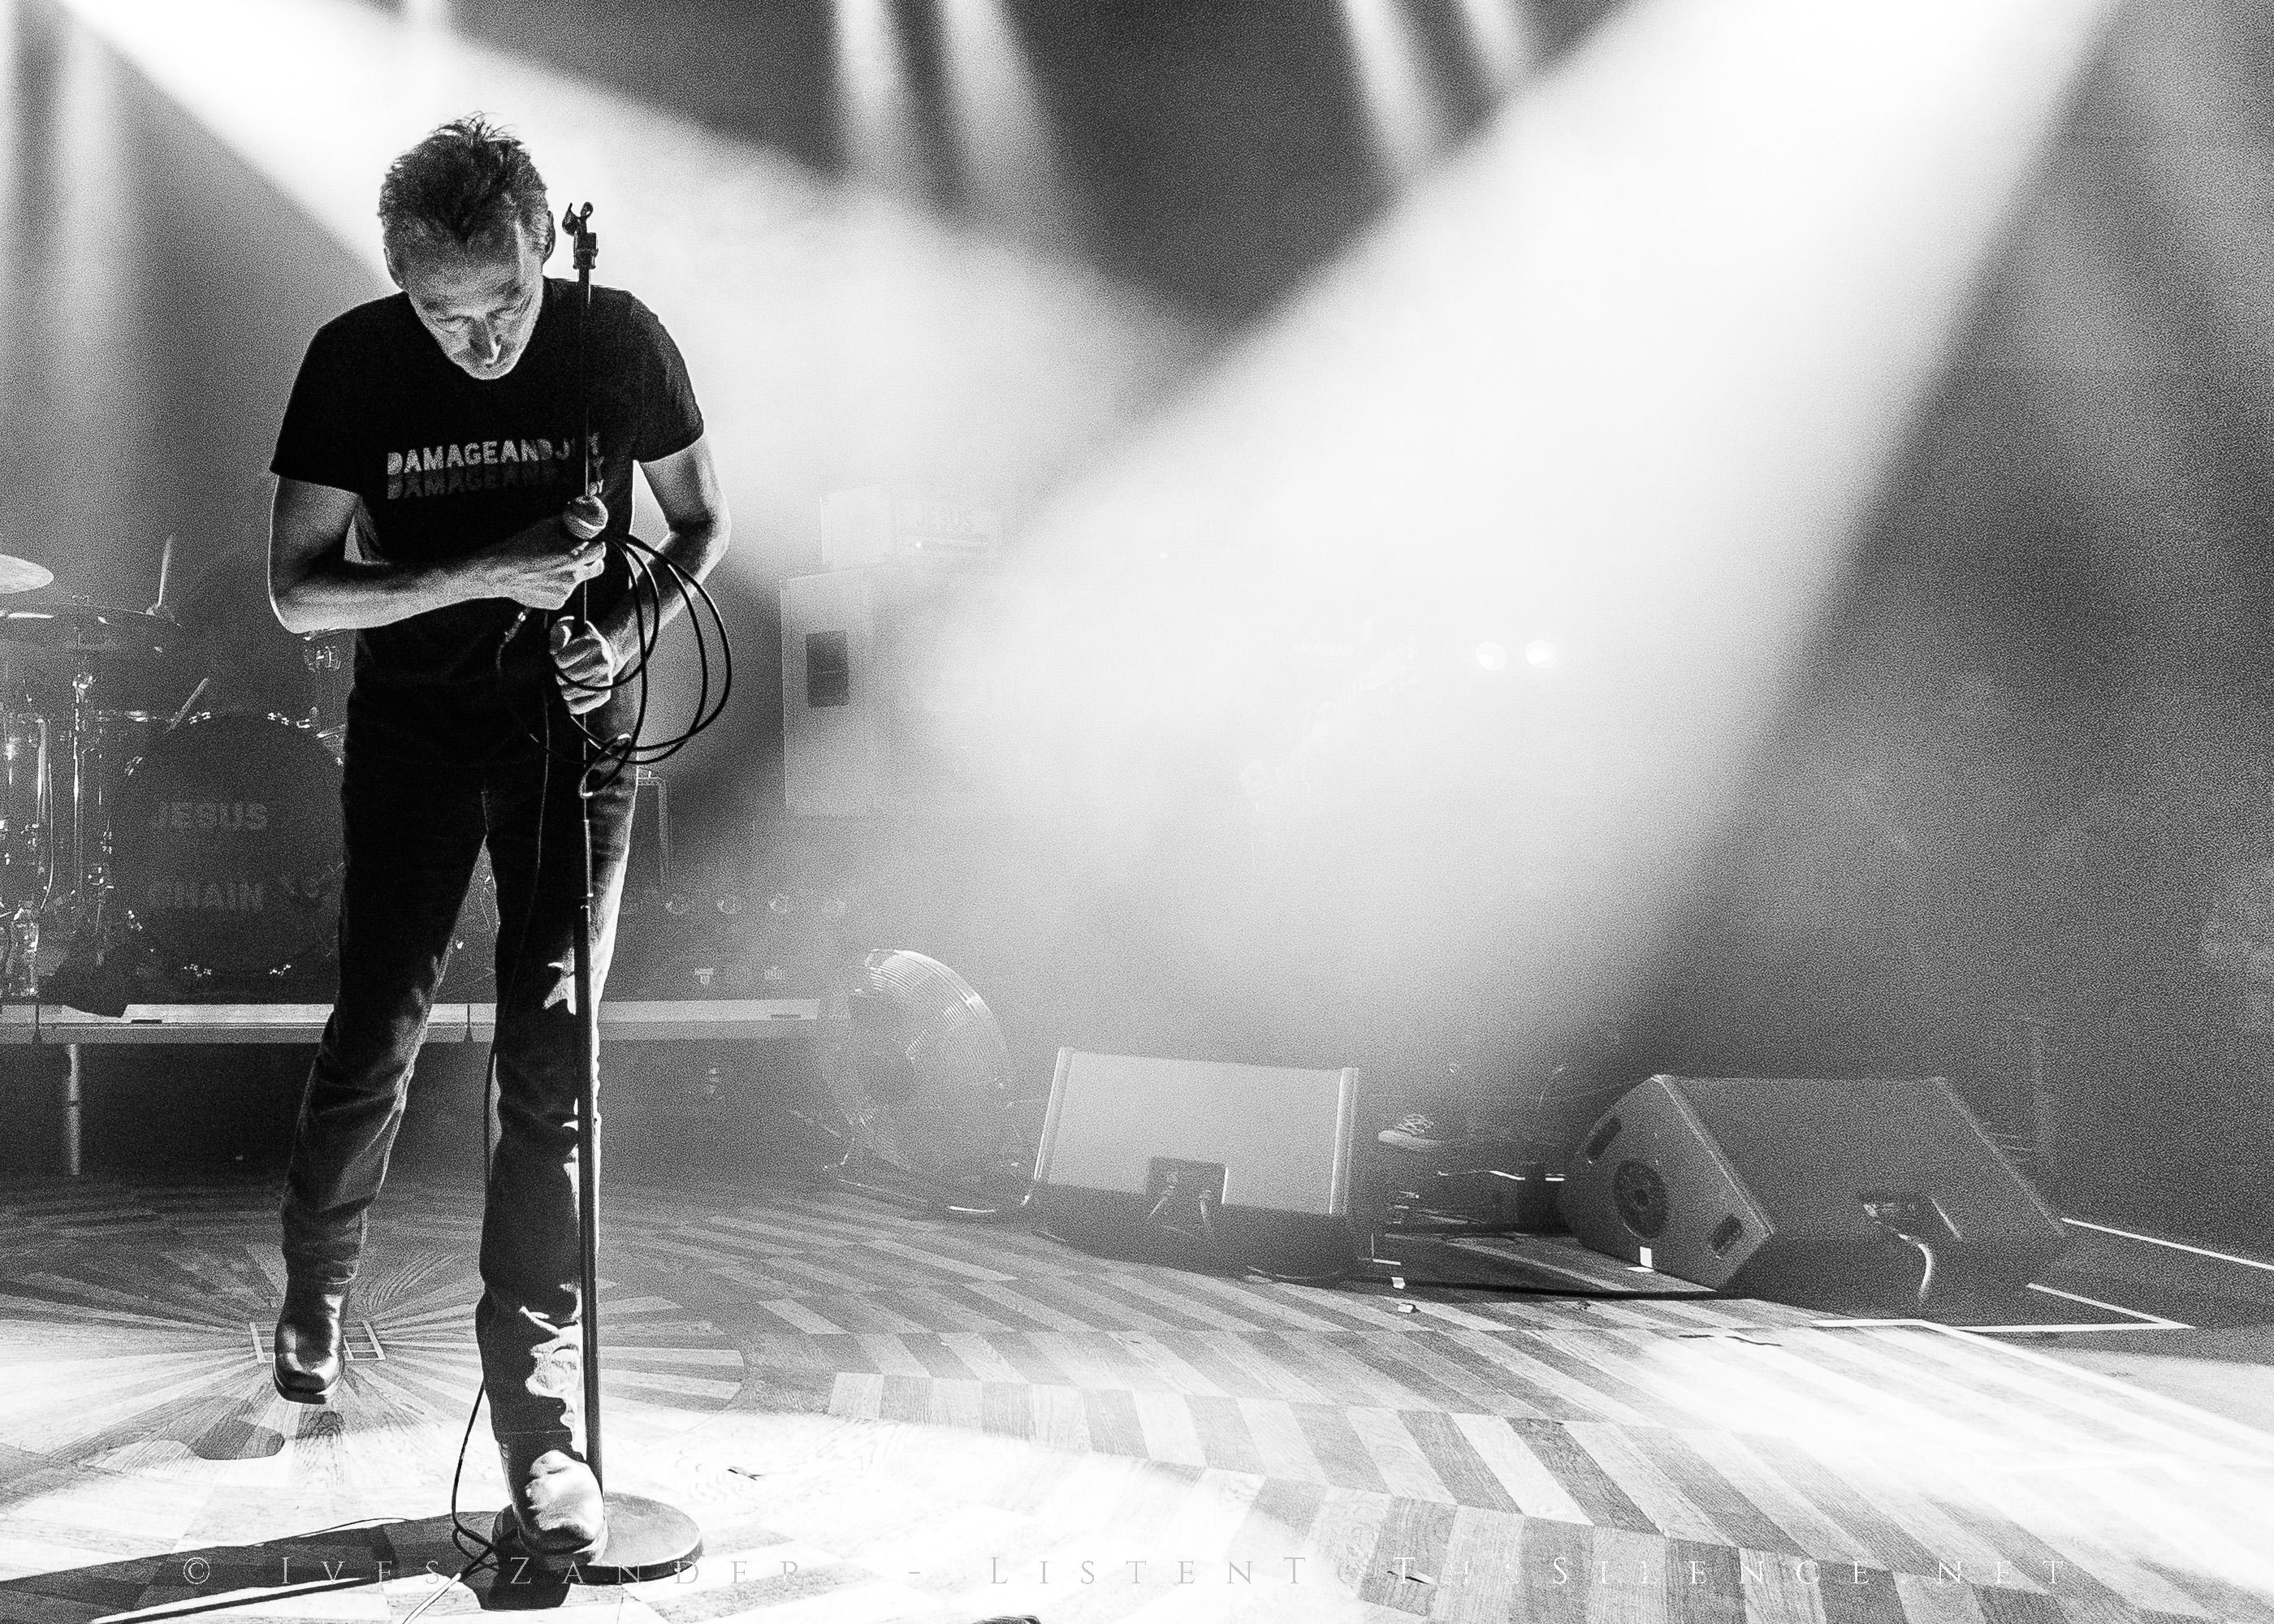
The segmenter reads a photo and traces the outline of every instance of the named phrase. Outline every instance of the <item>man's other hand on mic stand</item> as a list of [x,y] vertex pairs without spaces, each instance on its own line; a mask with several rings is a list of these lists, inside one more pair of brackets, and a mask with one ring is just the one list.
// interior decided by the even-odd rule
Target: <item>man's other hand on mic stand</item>
[[[581,715],[603,704],[610,697],[618,664],[613,643],[595,626],[581,618],[555,620],[550,630],[550,647],[566,705],[572,714]],[[570,502],[560,523],[577,540],[573,554],[579,583],[599,573],[605,562],[605,550],[598,539],[607,524],[607,509],[597,493],[588,492]]]

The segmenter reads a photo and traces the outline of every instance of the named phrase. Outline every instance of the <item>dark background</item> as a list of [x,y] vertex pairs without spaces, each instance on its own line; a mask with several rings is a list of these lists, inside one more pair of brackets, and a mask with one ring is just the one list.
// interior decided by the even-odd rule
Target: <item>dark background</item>
[[[1500,762],[1457,802],[1340,808],[1352,851],[1462,853],[1460,872],[1298,904],[1256,875],[1225,784],[1196,779],[1191,812],[1111,885],[1044,862],[987,820],[797,827],[782,815],[774,585],[818,564],[814,537],[742,532],[720,596],[745,664],[731,748],[673,788],[682,884],[714,937],[721,899],[849,898],[843,923],[736,926],[723,946],[636,900],[621,974],[739,954],[808,974],[812,937],[928,951],[960,969],[1000,1011],[1033,1092],[1056,1045],[1366,1064],[1379,1115],[1437,1095],[1554,1142],[1568,1139],[1621,1083],[1648,1073],[1954,1075],[1997,1127],[2022,1132],[2033,1090],[2058,1095],[2048,1178],[2070,1209],[2263,1240],[2274,998],[2274,763],[2268,757],[2270,332],[2274,332],[2274,20],[2243,0],[2129,0],[2077,90],[1874,511],[1851,576],[1642,997],[1580,1020],[1538,1005],[1487,951],[1432,952],[1431,909],[1490,909],[1511,938],[1550,939],[1591,898],[1493,860],[1492,831],[1554,789]],[[26,0],[6,102],[0,549],[48,562],[64,590],[115,604],[149,602],[161,538],[178,537],[177,602],[222,635],[218,703],[299,713],[309,698],[297,644],[268,620],[260,575],[274,424],[309,333],[370,289],[364,268],[162,95],[127,95],[101,173],[70,161],[63,61],[87,42],[56,8]],[[1329,4],[1014,4],[1073,202],[1061,244],[1224,341],[1263,320],[1389,204],[1396,185],[1371,152],[1345,35]],[[832,172],[845,161],[824,8],[794,4],[462,4],[456,26]],[[93,1157],[276,1155],[298,1061],[230,1052],[97,1059]],[[1147,921],[1198,891],[1236,898],[1256,951],[1253,974],[1231,981],[1148,940]],[[1492,112],[1447,6],[1415,8],[1456,140]],[[798,1069],[783,1062],[778,1088],[655,1085],[652,1122],[756,1118]],[[42,1155],[51,1058],[9,1053],[17,1166]],[[1538,0],[1531,17],[1550,56],[1581,43],[1616,7]],[[898,0],[917,89],[937,86],[929,7]],[[970,190],[942,144],[921,182],[951,215]],[[1418,706],[1486,703],[1424,680],[1390,703]],[[1359,930],[1337,912],[1404,908],[1409,929]],[[167,1133],[134,1134],[163,1095]]]

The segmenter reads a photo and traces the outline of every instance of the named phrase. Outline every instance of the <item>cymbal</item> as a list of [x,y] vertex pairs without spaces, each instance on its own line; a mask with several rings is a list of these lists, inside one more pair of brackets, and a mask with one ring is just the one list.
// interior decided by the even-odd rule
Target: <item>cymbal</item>
[[52,571],[34,561],[0,553],[0,596],[43,589],[53,582]]
[[165,657],[181,650],[191,639],[170,618],[144,611],[92,605],[69,605],[54,607],[0,611],[0,643],[27,645],[50,654],[118,656],[136,658]]

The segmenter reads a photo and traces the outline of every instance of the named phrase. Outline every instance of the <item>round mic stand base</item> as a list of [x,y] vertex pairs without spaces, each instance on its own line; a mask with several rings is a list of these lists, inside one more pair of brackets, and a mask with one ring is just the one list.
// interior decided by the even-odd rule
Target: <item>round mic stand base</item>
[[[607,1539],[599,1557],[558,1571],[559,1581],[594,1586],[636,1583],[672,1577],[687,1570],[704,1554],[699,1530],[691,1518],[670,1505],[635,1494],[603,1492]],[[517,1529],[509,1510],[499,1511],[491,1538],[501,1560],[501,1574],[511,1575],[514,1570],[501,1564],[528,1557],[518,1543]]]

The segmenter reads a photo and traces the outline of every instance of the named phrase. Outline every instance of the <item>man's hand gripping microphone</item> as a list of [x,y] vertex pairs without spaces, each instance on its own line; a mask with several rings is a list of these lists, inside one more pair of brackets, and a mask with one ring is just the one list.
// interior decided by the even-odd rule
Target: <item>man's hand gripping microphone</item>
[[[585,492],[562,510],[553,536],[535,524],[490,551],[501,595],[521,598],[521,609],[498,641],[498,658],[505,658],[505,648],[520,635],[533,609],[556,613],[569,596],[607,565],[607,549],[597,542],[607,524],[607,507],[597,492]],[[561,537],[568,537],[574,545],[561,552]]]
[[[581,715],[605,703],[612,693],[617,665],[614,650],[606,638],[580,613],[555,617],[549,628],[548,643],[565,703],[571,714]],[[563,515],[561,524],[584,545],[593,542],[606,527],[607,510],[597,493],[589,492],[574,500]],[[595,549],[590,568],[595,574],[605,562],[605,549]],[[583,581],[579,581],[578,609],[583,609]]]

